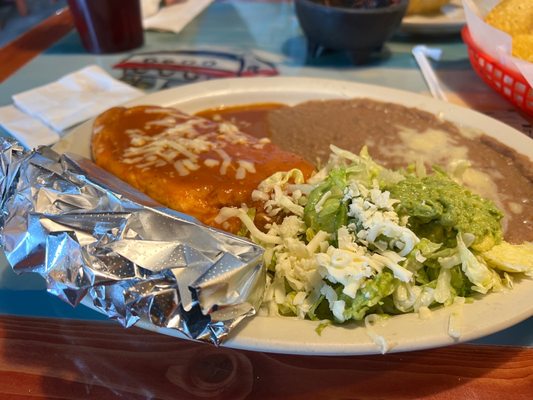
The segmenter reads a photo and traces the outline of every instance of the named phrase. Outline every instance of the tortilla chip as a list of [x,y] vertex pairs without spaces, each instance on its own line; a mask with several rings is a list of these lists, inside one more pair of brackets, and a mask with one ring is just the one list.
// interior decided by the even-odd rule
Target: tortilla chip
[[490,251],[484,252],[482,255],[483,259],[492,267],[506,272],[523,273],[529,273],[533,272],[533,243],[527,242],[519,245],[515,245],[505,242],[503,242],[498,245],[493,247]]
[[512,36],[520,34],[533,34],[533,0],[503,0],[492,9],[487,15],[485,19],[487,23],[494,27],[511,35]]
[[512,55],[518,58],[520,58],[526,61],[533,62],[533,34],[520,34],[522,35],[517,35],[513,37],[512,46]]
[[427,14],[438,13],[442,7],[450,2],[450,0],[410,0],[408,6],[407,11],[407,15],[422,14]]

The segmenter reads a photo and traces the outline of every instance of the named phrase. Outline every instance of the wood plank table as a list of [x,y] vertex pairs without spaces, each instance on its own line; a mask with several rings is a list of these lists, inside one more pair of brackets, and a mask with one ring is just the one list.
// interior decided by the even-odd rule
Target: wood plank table
[[110,323],[5,316],[0,319],[0,398],[50,398],[73,399],[91,398],[164,399],[382,399],[503,399],[530,400],[533,387],[533,351],[527,348],[460,344],[445,348],[380,356],[327,357],[278,355],[216,348],[206,345],[183,341],[134,328],[126,330]]
[[[376,356],[327,357],[280,355],[220,348],[179,340],[134,328],[124,329],[116,324],[58,306],[57,299],[48,300],[33,278],[16,277],[8,271],[5,262],[0,262],[0,399],[115,399],[396,399],[533,399],[533,322],[529,319],[518,326],[476,342],[429,350]],[[374,66],[353,68],[334,55],[322,64],[306,65],[303,61],[302,38],[289,1],[263,1],[228,0],[216,2],[179,35],[149,32],[143,52],[197,46],[234,46],[241,50],[259,49],[275,59],[281,74],[319,76],[381,84],[421,93],[429,93],[410,54],[415,38],[398,37],[390,43],[391,58]],[[118,75],[112,66],[128,55],[93,56],[84,52],[75,34],[70,13],[64,9],[0,50],[0,106],[9,104],[11,95],[35,86],[46,83],[93,62]],[[512,125],[531,137],[532,118],[519,113],[483,84],[469,67],[464,46],[457,35],[444,38],[425,37],[429,44],[442,47],[449,57],[437,65],[437,73],[451,101],[484,112]],[[269,20],[270,26],[261,25],[261,20]]]

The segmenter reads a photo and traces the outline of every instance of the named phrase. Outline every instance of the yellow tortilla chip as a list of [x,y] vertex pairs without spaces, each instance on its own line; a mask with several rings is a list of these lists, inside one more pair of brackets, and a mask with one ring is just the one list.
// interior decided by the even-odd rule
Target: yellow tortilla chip
[[520,34],[522,35],[517,35],[513,37],[512,44],[512,55],[518,58],[520,58],[526,61],[533,62],[533,34]]
[[448,4],[451,0],[410,0],[408,6],[407,11],[407,15],[422,14],[430,14],[439,12],[442,6]]
[[503,242],[486,252],[482,253],[483,259],[492,267],[504,271],[517,273],[522,272],[527,274],[533,272],[533,243],[527,242],[519,245],[515,245],[505,242]]
[[512,36],[519,34],[533,34],[533,0],[504,0],[499,3],[489,12],[485,18],[486,22],[494,27],[511,35]]

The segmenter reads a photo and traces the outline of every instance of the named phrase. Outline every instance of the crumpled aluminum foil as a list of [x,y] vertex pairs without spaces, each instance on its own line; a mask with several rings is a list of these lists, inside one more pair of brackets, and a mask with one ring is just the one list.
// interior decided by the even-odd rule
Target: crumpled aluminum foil
[[84,158],[73,155],[59,155],[45,146],[27,153],[15,142],[0,139],[0,243],[14,272],[37,272],[46,280],[48,291],[74,306],[84,301],[129,328],[141,319],[158,327],[176,329],[190,338],[219,344],[241,320],[256,313],[263,295],[266,277],[262,262],[263,249],[245,239],[203,225],[191,217],[165,208]]

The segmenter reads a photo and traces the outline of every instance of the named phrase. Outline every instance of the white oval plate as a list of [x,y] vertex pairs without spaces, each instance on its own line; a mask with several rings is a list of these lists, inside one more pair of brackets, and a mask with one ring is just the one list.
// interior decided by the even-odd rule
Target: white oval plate
[[407,33],[433,35],[450,34],[459,33],[466,22],[464,11],[461,0],[452,0],[449,4],[445,5],[441,8],[440,12],[433,15],[407,15],[403,18],[400,31]]
[[[128,105],[150,104],[164,106],[173,106],[190,113],[221,106],[270,102],[277,102],[293,105],[307,100],[364,97],[397,103],[431,112],[455,123],[480,130],[533,159],[533,141],[509,126],[476,112],[451,104],[413,93],[381,87],[349,82],[310,78],[276,78],[249,78],[221,79],[183,86],[151,94],[129,103]],[[375,331],[386,339],[391,352],[408,351],[442,346],[475,339],[509,327],[533,315],[533,280],[525,280],[516,283],[514,290],[490,294],[459,309],[451,307],[433,311],[431,319],[423,320],[413,313],[389,318],[383,327],[376,327]],[[316,332],[317,322],[287,318],[253,317],[245,321],[232,332],[224,345],[233,348],[272,352],[296,354],[344,355],[353,354],[372,354],[380,352],[380,347],[373,342],[363,327],[356,325],[326,327],[320,337]],[[92,122],[88,121],[75,129],[53,148],[60,152],[74,152],[88,157]],[[450,315],[455,312],[460,329],[460,338],[454,339],[448,333]],[[146,323],[139,323],[139,327],[178,337],[184,337],[176,331],[158,328]]]

